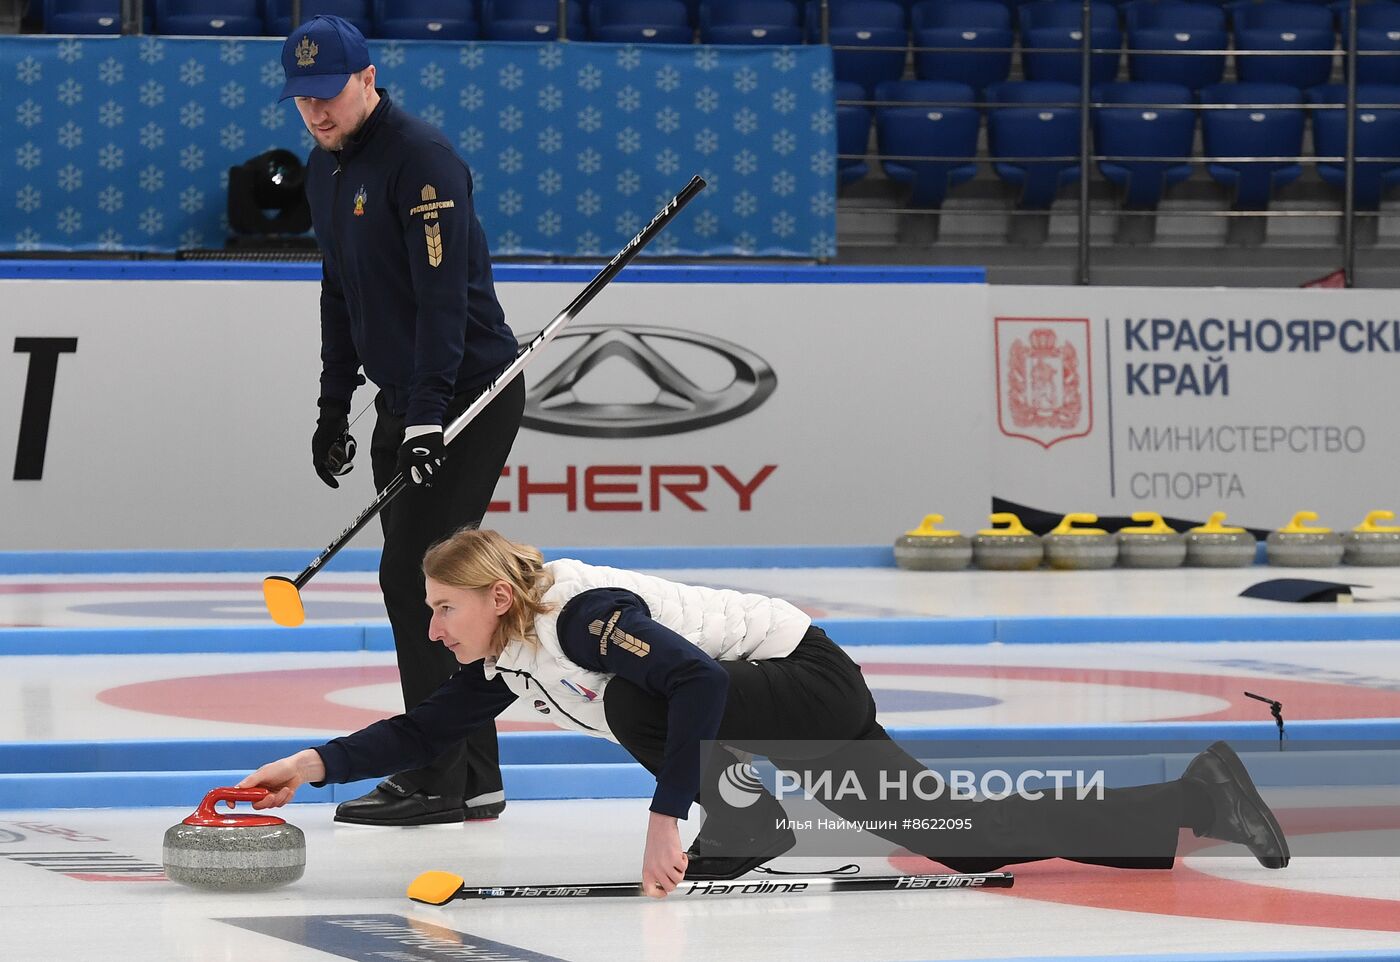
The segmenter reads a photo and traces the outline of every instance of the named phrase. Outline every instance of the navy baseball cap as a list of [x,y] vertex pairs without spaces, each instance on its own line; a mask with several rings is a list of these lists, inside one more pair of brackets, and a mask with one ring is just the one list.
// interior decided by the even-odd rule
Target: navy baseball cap
[[317,15],[294,29],[284,43],[281,59],[286,79],[279,101],[294,97],[333,99],[343,90],[350,76],[370,66],[371,60],[365,38],[355,26],[343,18],[329,15]]

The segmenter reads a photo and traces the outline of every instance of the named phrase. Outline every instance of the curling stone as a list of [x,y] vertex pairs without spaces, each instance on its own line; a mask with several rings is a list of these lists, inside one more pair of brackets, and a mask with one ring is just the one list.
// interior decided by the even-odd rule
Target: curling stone
[[163,847],[163,861],[167,878],[197,888],[220,891],[262,891],[288,884],[302,877],[305,865],[305,840],[301,830],[278,817],[264,814],[221,814],[214,810],[217,802],[255,801],[268,795],[267,789],[216,788],[207,794],[195,812],[165,832]]
[[1070,513],[1065,516],[1057,527],[1044,538],[1046,560],[1052,568],[1071,570],[1090,570],[1110,568],[1116,563],[1119,551],[1118,545],[1113,536],[1103,529],[1074,526],[1078,524],[1092,524],[1098,520],[1097,515],[1090,513]]
[[1309,527],[1306,522],[1318,520],[1317,512],[1301,511],[1296,513],[1287,525],[1269,534],[1266,540],[1267,563],[1277,566],[1300,567],[1330,567],[1340,563],[1344,552],[1342,537],[1325,527]]
[[1257,552],[1257,540],[1242,527],[1223,525],[1226,516],[1225,512],[1213,512],[1205,524],[1189,529],[1185,536],[1186,550],[1186,564],[1190,566],[1219,568],[1248,566],[1254,563]]
[[1144,526],[1125,526],[1118,531],[1118,563],[1124,567],[1137,568],[1170,568],[1180,566],[1185,560],[1187,548],[1185,538],[1168,525],[1158,512],[1134,512],[1131,517],[1135,521],[1148,523]]
[[1016,514],[1007,512],[990,514],[989,519],[994,527],[980,530],[972,540],[973,561],[976,567],[987,570],[1030,570],[1039,566],[1043,557],[1043,546],[1040,538],[1024,526]]
[[972,556],[972,547],[968,538],[953,530],[941,530],[937,527],[945,520],[939,513],[926,516],[917,528],[906,532],[895,541],[894,548],[895,560],[899,567],[912,570],[959,570],[968,566]]
[[1400,526],[1380,524],[1376,522],[1395,519],[1395,512],[1386,510],[1368,512],[1362,523],[1343,536],[1345,564],[1362,566],[1400,566]]

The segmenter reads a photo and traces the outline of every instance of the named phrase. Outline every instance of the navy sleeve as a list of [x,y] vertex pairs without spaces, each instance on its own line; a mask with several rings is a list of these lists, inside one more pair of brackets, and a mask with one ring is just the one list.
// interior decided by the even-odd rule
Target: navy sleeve
[[474,217],[471,177],[465,165],[446,145],[433,143],[411,152],[399,173],[395,199],[400,211],[417,312],[415,328],[414,364],[405,425],[441,425],[463,360],[469,312],[467,279],[471,276],[469,240]]
[[392,774],[426,765],[473,729],[490,722],[517,697],[499,676],[489,681],[484,676],[483,662],[478,661],[461,668],[429,697],[409,712],[376,722],[353,734],[337,738],[315,749],[325,763],[326,776],[319,784],[347,782]]
[[320,304],[322,371],[320,381],[320,396],[344,401],[348,408],[356,387],[364,381],[358,375],[361,363],[352,340],[350,318],[345,296],[328,245],[322,243],[323,265]]
[[556,621],[564,654],[581,667],[618,676],[667,701],[667,731],[665,749],[650,810],[684,820],[700,789],[705,743],[716,738],[727,700],[728,675],[716,660],[682,636],[652,619],[648,607],[637,594],[617,588],[600,588],[581,593],[568,602]]

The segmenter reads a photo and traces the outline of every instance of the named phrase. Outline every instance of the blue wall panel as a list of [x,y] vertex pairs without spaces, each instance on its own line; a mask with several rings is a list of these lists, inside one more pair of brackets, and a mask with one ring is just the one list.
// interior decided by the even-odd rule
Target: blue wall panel
[[[649,249],[651,254],[827,257],[835,254],[835,121],[829,47],[731,47],[537,43],[374,42],[370,42],[381,82],[396,102],[445,130],[474,170],[479,212],[496,255],[612,255],[696,172],[711,185]],[[224,246],[226,169],[274,146],[307,153],[312,145],[292,103],[276,104],[282,81],[279,39],[27,37],[0,38],[0,250],[161,250]]]

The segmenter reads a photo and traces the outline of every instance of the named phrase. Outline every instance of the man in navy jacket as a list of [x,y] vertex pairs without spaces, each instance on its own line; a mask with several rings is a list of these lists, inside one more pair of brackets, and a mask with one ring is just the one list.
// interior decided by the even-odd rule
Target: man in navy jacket
[[[376,488],[381,490],[400,472],[411,487],[379,514],[385,537],[379,579],[394,634],[406,710],[419,703],[453,673],[457,663],[439,646],[429,643],[420,561],[427,547],[465,525],[480,523],[516,435],[524,405],[525,384],[518,377],[445,448],[443,430],[516,355],[517,344],[496,297],[486,236],[474,210],[471,172],[440,131],[398,110],[377,86],[365,39],[352,24],[335,16],[317,16],[292,31],[281,53],[286,80],[281,99],[292,98],[317,145],[308,162],[307,193],[323,264],[320,316],[322,336],[319,416],[312,442],[312,466],[330,488],[350,469],[355,447],[347,432],[351,398],[364,373],[378,388],[371,460]],[[494,726],[479,728],[424,768],[390,777],[369,795],[340,805],[337,820],[368,824],[418,825],[494,817],[504,806]]]

